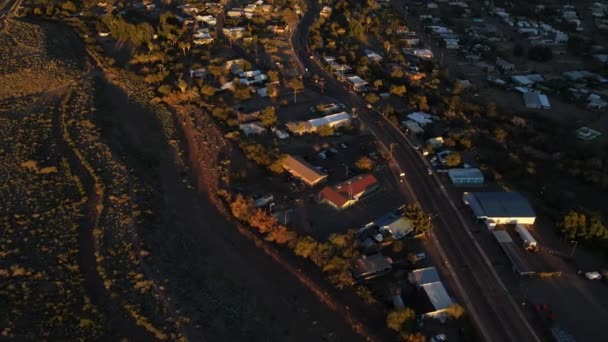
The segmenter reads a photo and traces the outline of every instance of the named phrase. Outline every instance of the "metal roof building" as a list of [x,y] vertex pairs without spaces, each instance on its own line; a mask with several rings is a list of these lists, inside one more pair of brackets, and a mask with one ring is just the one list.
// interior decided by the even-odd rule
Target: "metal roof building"
[[527,92],[522,95],[526,108],[539,109],[551,109],[550,103],[547,96],[543,94],[535,92]]
[[484,183],[484,175],[479,169],[475,168],[458,168],[454,169],[449,169],[448,174],[453,184],[458,185],[468,185],[475,184],[479,185]]
[[312,166],[306,162],[297,157],[294,157],[290,155],[287,155],[282,164],[283,168],[295,177],[301,180],[310,186],[313,186],[326,180],[327,175],[318,171]]
[[445,309],[446,309],[454,304],[451,298],[440,280],[438,273],[435,267],[429,267],[427,268],[419,269],[412,271],[409,275],[409,281],[415,284],[425,292],[430,303],[432,304],[434,311],[425,313],[424,316],[430,317],[443,315]]
[[473,214],[477,219],[497,224],[534,224],[536,215],[529,203],[522,195],[516,192],[465,192],[463,196],[463,202],[470,207]]

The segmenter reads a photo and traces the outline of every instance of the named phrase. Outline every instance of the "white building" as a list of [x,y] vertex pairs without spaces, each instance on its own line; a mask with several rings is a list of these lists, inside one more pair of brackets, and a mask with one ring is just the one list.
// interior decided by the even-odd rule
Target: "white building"
[[266,132],[266,128],[260,125],[259,122],[253,122],[251,123],[247,123],[239,125],[240,130],[247,136],[254,135],[258,135]]

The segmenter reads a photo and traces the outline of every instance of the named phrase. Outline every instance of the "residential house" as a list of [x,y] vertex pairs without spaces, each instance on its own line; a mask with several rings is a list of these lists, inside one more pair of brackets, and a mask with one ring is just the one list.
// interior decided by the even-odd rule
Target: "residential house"
[[258,135],[266,132],[266,128],[262,126],[261,126],[259,122],[251,122],[253,123],[249,123],[241,124],[239,126],[240,130],[247,136],[254,135]]
[[354,278],[357,280],[363,280],[370,279],[389,273],[392,268],[391,264],[392,262],[391,258],[385,256],[380,253],[369,255],[364,255],[351,260],[350,265],[350,269]]
[[522,95],[526,108],[535,109],[550,109],[551,107],[547,96],[541,93],[533,92],[527,92]]
[[327,174],[321,172],[305,161],[295,156],[287,155],[282,163],[283,168],[289,173],[293,176],[299,179],[306,184],[311,187],[323,182],[327,179]]
[[359,200],[365,196],[379,189],[379,181],[371,174],[367,174],[354,177],[348,180],[333,186],[327,186],[320,191],[319,196],[319,202],[328,204],[337,209],[345,209],[355,204]]
[[222,31],[227,38],[232,39],[238,39],[242,38],[245,34],[246,33],[246,29],[247,28],[238,26],[236,27],[224,27]]

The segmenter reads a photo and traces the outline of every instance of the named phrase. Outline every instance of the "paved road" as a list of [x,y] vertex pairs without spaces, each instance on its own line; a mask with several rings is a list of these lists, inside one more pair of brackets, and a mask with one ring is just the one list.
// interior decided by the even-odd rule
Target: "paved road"
[[315,0],[307,0],[308,9],[293,36],[293,45],[301,63],[301,68],[326,79],[326,95],[333,97],[356,109],[359,117],[383,145],[388,146],[392,143],[397,143],[393,153],[395,165],[406,173],[408,183],[403,186],[402,190],[408,197],[410,189],[426,211],[435,214],[433,239],[437,244],[440,254],[445,256],[445,267],[452,276],[454,288],[457,290],[466,309],[485,341],[539,341],[538,337],[521,312],[498,277],[492,266],[472,235],[470,228],[471,222],[463,217],[448,197],[435,175],[429,176],[427,172],[428,165],[412,147],[406,136],[378,113],[370,110],[366,110],[362,97],[348,90],[325,71],[318,61],[318,56],[310,60],[307,42],[309,29],[319,12],[319,8]]

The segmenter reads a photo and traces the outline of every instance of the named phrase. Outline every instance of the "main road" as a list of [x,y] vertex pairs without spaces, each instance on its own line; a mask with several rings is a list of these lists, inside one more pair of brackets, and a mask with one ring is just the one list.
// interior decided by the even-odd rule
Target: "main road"
[[325,79],[325,94],[334,98],[353,108],[357,108],[360,119],[384,146],[394,145],[392,161],[399,170],[405,172],[407,181],[401,189],[405,195],[416,199],[427,212],[435,213],[434,226],[432,238],[443,260],[443,265],[451,277],[451,282],[484,341],[541,341],[499,277],[486,255],[476,241],[471,230],[472,221],[464,217],[450,198],[437,176],[428,174],[429,164],[413,146],[406,135],[378,112],[366,109],[366,104],[361,96],[350,91],[327,72],[319,62],[319,58],[310,52],[308,46],[308,32],[320,10],[316,0],[307,0],[307,10],[293,33],[292,43],[301,65],[302,71],[321,76]]

